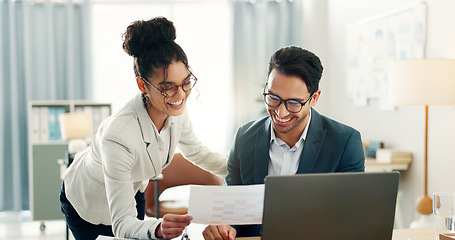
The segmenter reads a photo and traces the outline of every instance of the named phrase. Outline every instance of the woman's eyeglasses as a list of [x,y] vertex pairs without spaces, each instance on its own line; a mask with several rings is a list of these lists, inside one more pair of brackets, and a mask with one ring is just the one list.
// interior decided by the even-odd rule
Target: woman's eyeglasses
[[175,85],[174,83],[167,82],[163,82],[159,83],[159,88],[155,86],[149,82],[145,79],[141,77],[140,78],[149,85],[153,87],[157,90],[164,96],[170,98],[176,95],[178,91],[178,88],[181,87],[183,91],[187,92],[191,90],[195,85],[197,83],[197,79],[191,72],[188,77],[179,85]]

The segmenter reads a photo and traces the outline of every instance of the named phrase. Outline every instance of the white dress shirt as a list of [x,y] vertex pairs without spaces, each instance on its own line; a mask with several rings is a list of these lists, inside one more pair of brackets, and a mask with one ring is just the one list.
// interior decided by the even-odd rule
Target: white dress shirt
[[293,175],[297,172],[299,165],[300,161],[300,157],[303,149],[304,143],[308,130],[309,125],[311,120],[311,110],[309,116],[309,120],[305,128],[296,144],[291,148],[283,141],[276,136],[273,127],[273,123],[272,121],[270,144],[269,154],[270,158],[268,170],[268,175]]

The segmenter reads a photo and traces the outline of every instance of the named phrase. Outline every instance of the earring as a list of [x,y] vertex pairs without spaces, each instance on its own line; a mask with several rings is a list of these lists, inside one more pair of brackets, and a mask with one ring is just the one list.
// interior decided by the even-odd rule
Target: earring
[[142,94],[142,100],[144,104],[144,106],[146,109],[147,110],[151,108],[151,104],[149,96],[144,92]]

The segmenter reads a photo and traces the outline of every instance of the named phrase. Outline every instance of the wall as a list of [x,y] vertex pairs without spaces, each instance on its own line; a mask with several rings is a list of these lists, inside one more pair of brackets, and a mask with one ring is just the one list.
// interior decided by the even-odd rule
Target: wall
[[322,91],[323,97],[318,100],[318,104],[314,108],[321,112],[328,108],[328,102],[326,96],[325,90],[328,87],[326,63],[329,61],[328,56],[329,52],[327,47],[329,42],[328,35],[328,0],[303,0],[303,24],[304,28],[303,35],[303,47],[316,54],[320,59],[324,67],[323,75],[319,86]]
[[[370,101],[368,107],[355,107],[346,92],[346,25],[368,17],[392,11],[416,3],[416,1],[404,0],[342,0],[328,0],[328,61],[325,61],[325,73],[322,99],[326,100],[320,111],[331,117],[354,127],[360,131],[363,139],[380,140],[388,147],[414,153],[414,160],[408,171],[401,172],[399,209],[402,221],[398,222],[398,227],[408,227],[411,222],[420,218],[414,209],[414,200],[423,194],[424,179],[423,179],[425,111],[423,107],[417,107],[399,108],[393,111],[381,110],[377,100]],[[455,191],[455,182],[452,177],[455,166],[454,156],[455,136],[455,107],[430,107],[429,114],[428,171],[428,191],[429,195],[437,191]],[[452,25],[455,21],[455,0],[428,0],[427,4],[428,8],[428,22],[426,58],[455,58],[455,29]]]

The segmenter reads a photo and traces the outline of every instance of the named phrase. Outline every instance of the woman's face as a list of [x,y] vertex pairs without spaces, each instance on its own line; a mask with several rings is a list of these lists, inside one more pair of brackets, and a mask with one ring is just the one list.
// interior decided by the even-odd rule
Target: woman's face
[[[147,85],[148,92],[150,97],[151,105],[150,112],[159,112],[167,114],[165,115],[176,116],[181,115],[184,111],[186,101],[191,91],[184,91],[183,88],[185,84],[189,84],[190,78],[194,78],[183,62],[175,62],[175,61],[170,64],[166,70],[166,77],[163,69],[159,69],[155,72],[153,77],[146,80],[154,86]],[[176,92],[172,91],[176,89]]]

